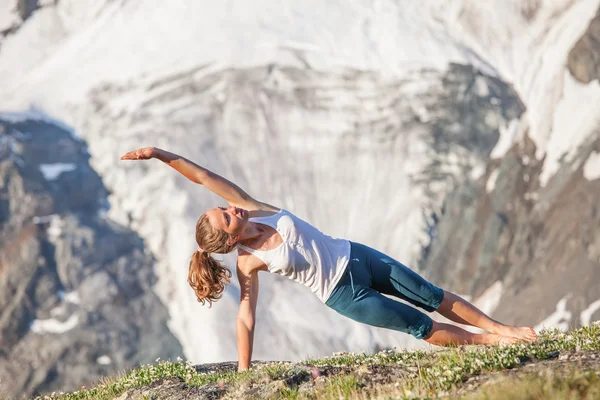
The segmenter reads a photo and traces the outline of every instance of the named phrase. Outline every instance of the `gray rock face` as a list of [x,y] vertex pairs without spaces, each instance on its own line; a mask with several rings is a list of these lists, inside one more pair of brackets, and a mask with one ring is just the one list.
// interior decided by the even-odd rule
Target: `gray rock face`
[[18,11],[20,16],[23,20],[24,21],[39,7],[38,0],[18,0],[17,7],[18,5]]
[[589,24],[588,28],[584,34],[569,53],[568,58],[568,67],[571,73],[575,78],[584,83],[588,83],[595,79],[600,79],[600,8],[596,15]]
[[539,179],[543,161],[535,158],[536,147],[528,139],[521,145],[514,146],[502,159],[494,160],[489,164],[485,175],[476,181],[464,182],[449,196],[434,228],[436,239],[424,255],[421,266],[436,284],[476,299],[496,282],[501,282],[502,288],[493,316],[503,322],[520,325],[533,325],[541,323],[544,318],[554,313],[554,325],[573,326],[585,325],[600,318],[600,310],[589,309],[589,305],[600,298],[600,210],[596,201],[600,195],[600,181],[596,179],[588,180],[584,175],[584,166],[589,157],[600,149],[599,135],[595,133],[584,143],[570,161],[564,161],[559,172],[542,187]]
[[[424,249],[420,266],[436,284],[485,303],[495,318],[507,323],[521,325],[552,325],[564,328],[585,325],[600,318],[600,238],[597,233],[600,222],[596,200],[600,194],[600,184],[597,178],[586,178],[584,171],[586,163],[596,156],[599,148],[599,135],[598,130],[588,136],[578,148],[573,151],[574,156],[563,157],[560,169],[544,186],[540,184],[545,159],[538,159],[539,150],[528,136],[500,159],[490,161],[482,178],[461,180],[451,194],[445,198],[443,208],[432,216],[430,233],[434,240]],[[568,69],[577,80],[586,84],[600,77],[600,8],[584,34],[568,54]],[[564,135],[572,134],[565,130]]]
[[154,258],[145,251],[143,241],[133,232],[104,218],[107,192],[100,178],[90,167],[85,143],[72,137],[68,131],[51,122],[30,120],[12,121],[0,119],[0,375],[3,393],[12,396],[32,395],[41,392],[75,389],[81,385],[88,385],[101,376],[161,358],[174,358],[183,353],[181,347],[166,325],[167,311],[151,289],[156,280],[153,269]]

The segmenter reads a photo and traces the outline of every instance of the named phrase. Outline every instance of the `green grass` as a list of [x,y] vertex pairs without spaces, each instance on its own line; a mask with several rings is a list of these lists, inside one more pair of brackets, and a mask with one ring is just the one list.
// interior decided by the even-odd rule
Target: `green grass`
[[545,359],[552,357],[554,352],[563,350],[600,350],[600,326],[595,325],[564,333],[554,329],[543,332],[534,344],[517,344],[501,348],[497,347],[470,346],[438,352],[415,351],[411,352],[397,352],[385,351],[372,355],[345,353],[340,353],[324,359],[307,361],[318,365],[383,365],[396,364],[416,367],[416,372],[401,384],[408,394],[415,393],[422,395],[430,395],[447,392],[469,375],[496,371],[513,368],[530,358]]
[[342,398],[350,398],[360,396],[363,385],[360,379],[353,375],[343,375],[341,376],[336,376],[327,381],[325,385],[322,389],[316,391],[315,397],[326,400],[338,400]]
[[[158,360],[155,364],[144,365],[111,378],[103,378],[92,388],[83,387],[76,392],[48,394],[49,398],[58,398],[70,400],[87,399],[110,400],[131,388],[145,386],[160,378],[176,376],[182,378],[190,386],[200,386],[215,382],[227,383],[233,388],[243,385],[258,385],[276,381],[293,382],[278,390],[278,398],[299,399],[307,397],[330,399],[349,398],[368,398],[372,396],[396,398],[426,398],[451,393],[469,376],[513,368],[530,359],[544,359],[555,356],[557,351],[576,350],[591,350],[600,351],[600,324],[596,324],[565,333],[555,330],[543,331],[534,344],[517,344],[504,347],[465,346],[458,348],[450,348],[439,351],[405,351],[385,350],[374,354],[336,353],[332,356],[298,363],[276,362],[257,366],[249,371],[220,373],[197,372],[191,362]],[[405,373],[393,383],[375,388],[369,387],[355,371],[377,365],[401,367]],[[320,384],[315,383],[313,391],[308,395],[299,391],[294,377],[301,377],[300,381],[316,382],[307,371],[308,366],[337,368],[336,373],[318,379]],[[598,388],[598,375],[587,378],[577,378],[572,380],[588,379],[591,393]],[[480,398],[500,399],[503,395],[490,393],[488,397],[475,397]],[[556,380],[561,385],[567,385],[570,381]],[[498,393],[510,389],[509,384],[506,389],[501,387]],[[538,382],[533,380],[531,385],[535,386]]]
[[301,396],[299,391],[298,388],[292,388],[290,389],[282,389],[279,393],[279,398],[293,400],[299,399]]
[[523,377],[517,381],[505,379],[495,384],[487,386],[476,393],[465,396],[462,400],[499,400],[510,399],[514,400],[551,399],[561,400],[574,399],[584,399],[595,400],[600,399],[600,373],[597,371],[581,371],[573,370],[566,376],[558,375],[550,372],[541,376],[533,375]]

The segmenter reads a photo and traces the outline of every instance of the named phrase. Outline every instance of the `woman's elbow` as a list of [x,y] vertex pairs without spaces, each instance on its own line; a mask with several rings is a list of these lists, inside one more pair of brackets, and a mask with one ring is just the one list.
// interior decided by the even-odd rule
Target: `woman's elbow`
[[255,320],[253,316],[249,315],[238,315],[237,319],[238,323],[242,323],[248,330],[252,331],[254,328],[255,324]]

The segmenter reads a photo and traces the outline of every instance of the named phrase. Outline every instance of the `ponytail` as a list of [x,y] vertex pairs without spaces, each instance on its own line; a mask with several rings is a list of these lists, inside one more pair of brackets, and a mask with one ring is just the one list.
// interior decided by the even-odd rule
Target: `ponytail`
[[229,283],[232,275],[231,271],[216,260],[206,251],[195,251],[190,262],[188,276],[188,282],[194,291],[198,301],[204,305],[207,301],[210,308],[213,302],[221,298],[226,285]]
[[188,278],[188,282],[194,291],[198,301],[204,305],[207,301],[211,307],[213,302],[221,298],[226,285],[229,283],[232,275],[231,271],[220,262],[211,257],[210,252],[221,254],[225,254],[232,251],[236,248],[236,244],[228,244],[229,235],[226,232],[214,229],[210,223],[205,213],[198,220],[196,226],[196,243],[199,248],[192,256],[189,266]]

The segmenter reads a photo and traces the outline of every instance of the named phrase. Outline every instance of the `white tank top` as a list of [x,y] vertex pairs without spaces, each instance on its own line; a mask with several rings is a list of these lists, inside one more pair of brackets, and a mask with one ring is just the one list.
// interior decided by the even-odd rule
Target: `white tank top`
[[238,250],[243,250],[258,257],[267,265],[269,272],[285,276],[308,287],[324,304],[341,277],[349,260],[350,254],[350,244],[348,240],[333,238],[324,234],[314,227],[285,210],[281,209],[278,213],[269,216],[252,218],[248,220],[272,227],[281,235],[283,242],[273,250],[256,250],[238,243]]

